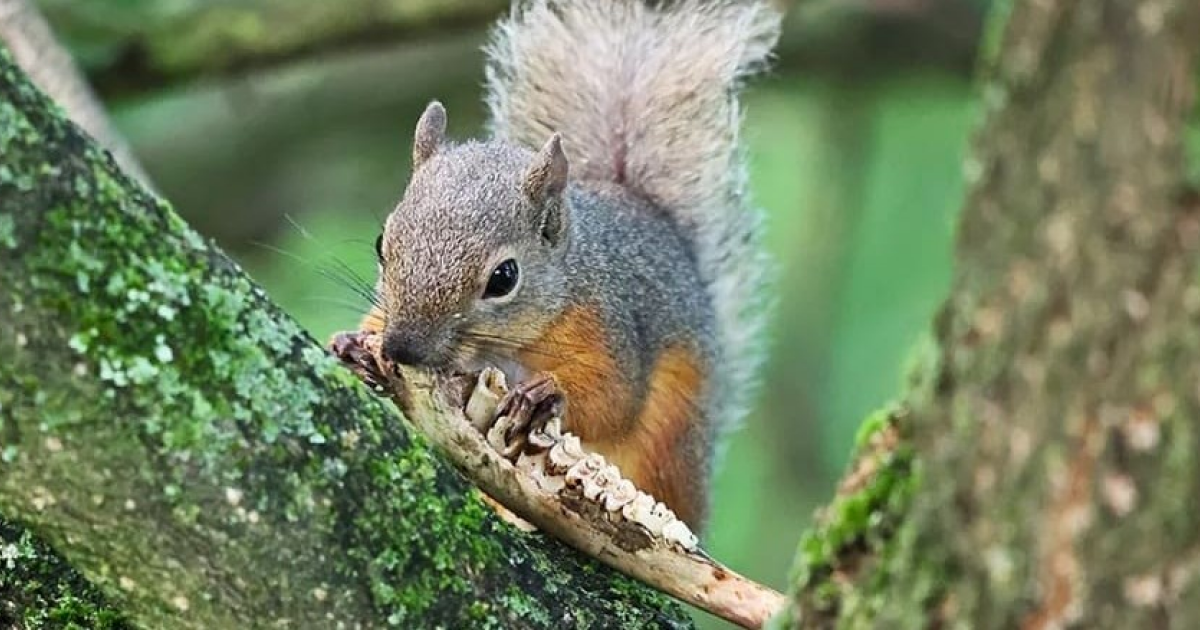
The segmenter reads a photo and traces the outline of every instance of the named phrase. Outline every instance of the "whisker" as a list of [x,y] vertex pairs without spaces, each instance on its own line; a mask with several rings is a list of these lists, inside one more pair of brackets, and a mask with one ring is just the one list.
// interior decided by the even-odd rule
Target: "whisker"
[[374,291],[374,284],[368,281],[343,260],[335,256],[330,256],[334,263],[350,280],[355,282],[359,286]]
[[363,313],[362,305],[358,303],[343,299],[326,296],[311,296],[302,298],[303,301],[330,305],[360,315]]
[[[483,332],[469,331],[463,334],[499,344],[513,344],[520,347],[536,346],[540,337],[535,337],[525,338],[513,336],[502,336]],[[590,349],[586,344],[566,342],[556,341],[546,344],[558,348],[578,351],[582,352]]]
[[373,290],[369,290],[358,285],[349,280],[335,271],[318,267],[316,270],[318,274],[336,284],[348,290],[372,306],[381,307],[380,301]]
[[312,264],[293,252],[288,251],[276,246],[262,241],[254,240],[250,240],[249,243],[254,246],[264,249],[272,253],[286,257],[302,264]]
[[[289,259],[311,270],[327,280],[350,291],[371,306],[381,307],[380,301],[373,286],[369,284],[346,263],[335,257],[335,265],[328,267],[322,264],[310,261],[294,253],[271,244],[259,241],[250,241],[253,245]],[[305,237],[312,238],[306,233]]]
[[540,347],[535,344],[524,344],[511,340],[498,337],[489,338],[465,333],[460,338],[460,343],[467,347],[477,350],[485,350],[500,349],[505,350],[560,360],[566,360],[571,358],[549,348]]
[[346,277],[335,270],[322,269],[318,271],[323,276],[351,291],[372,306],[381,306],[381,300],[374,290]]
[[288,224],[292,227],[305,239],[312,242],[316,242],[316,240],[309,231],[305,228],[289,213],[284,213],[283,217]]

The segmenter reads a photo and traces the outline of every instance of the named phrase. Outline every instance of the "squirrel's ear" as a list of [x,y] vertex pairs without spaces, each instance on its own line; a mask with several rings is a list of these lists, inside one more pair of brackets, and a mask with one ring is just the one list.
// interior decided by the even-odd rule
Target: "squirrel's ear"
[[445,136],[447,118],[445,109],[441,103],[435,100],[430,102],[418,121],[414,135],[413,156],[413,170],[417,168],[437,151]]
[[523,189],[525,193],[533,203],[539,204],[552,197],[560,195],[565,188],[568,174],[568,162],[562,147],[560,134],[554,133],[547,142],[539,151],[534,158],[526,174]]
[[565,209],[561,198],[567,183],[569,168],[568,161],[562,147],[560,135],[555,132],[535,156],[525,176],[523,191],[539,212],[538,223],[544,236],[552,243],[556,243],[563,233],[566,223],[564,215]]

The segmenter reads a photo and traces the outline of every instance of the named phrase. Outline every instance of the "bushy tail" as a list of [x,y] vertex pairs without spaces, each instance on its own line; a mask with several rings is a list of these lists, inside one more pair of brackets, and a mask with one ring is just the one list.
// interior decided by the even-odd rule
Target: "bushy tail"
[[496,27],[488,48],[487,78],[492,131],[497,136],[528,147],[540,147],[554,131],[562,132],[574,178],[616,182],[665,209],[690,235],[716,309],[723,361],[721,369],[729,371],[728,388],[718,394],[727,405],[722,416],[732,421],[748,403],[744,397],[760,353],[756,349],[762,311],[759,304],[762,269],[759,213],[747,199],[745,159],[739,143],[740,116],[737,95],[744,79],[764,65],[778,36],[780,15],[765,1],[754,0],[517,0],[509,18]]

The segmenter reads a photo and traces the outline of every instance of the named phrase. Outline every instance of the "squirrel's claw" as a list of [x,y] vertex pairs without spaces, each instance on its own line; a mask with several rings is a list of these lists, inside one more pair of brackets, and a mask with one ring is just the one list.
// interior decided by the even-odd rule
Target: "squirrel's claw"
[[372,392],[379,396],[388,396],[388,391],[386,386],[387,380],[374,356],[361,341],[367,333],[357,331],[355,332],[343,332],[335,334],[329,344],[329,350],[336,357],[368,386]]
[[516,384],[501,400],[496,409],[495,418],[508,417],[510,424],[505,435],[505,442],[512,442],[519,433],[523,435],[533,430],[540,430],[552,418],[562,416],[565,406],[565,398],[552,374],[542,372]]

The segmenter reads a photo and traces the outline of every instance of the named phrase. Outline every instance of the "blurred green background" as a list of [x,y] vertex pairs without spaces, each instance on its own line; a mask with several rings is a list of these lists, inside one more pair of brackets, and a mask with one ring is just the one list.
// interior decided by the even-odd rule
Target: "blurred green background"
[[[716,481],[714,515],[706,545],[717,558],[753,578],[782,589],[800,533],[819,504],[829,497],[846,462],[859,419],[900,393],[907,361],[947,290],[954,216],[963,196],[961,164],[973,118],[972,70],[985,7],[982,0],[830,0],[792,3],[776,69],[746,96],[746,131],[756,200],[769,213],[768,242],[780,265],[771,338],[772,353],[755,412],[732,440]],[[40,2],[95,79],[117,122],[161,190],[198,229],[215,239],[320,341],[336,330],[354,328],[364,303],[325,273],[342,265],[373,281],[372,241],[406,181],[412,126],[427,100],[437,97],[448,106],[451,134],[461,138],[482,132],[482,29],[495,13],[493,1],[468,19],[426,23],[386,38],[372,32],[369,45],[338,45],[241,71],[199,72],[186,80],[129,72],[129,51],[104,44],[142,35],[140,54],[185,53],[192,31],[148,41],[156,20],[205,3],[104,0]],[[256,38],[252,23],[239,36]]]

